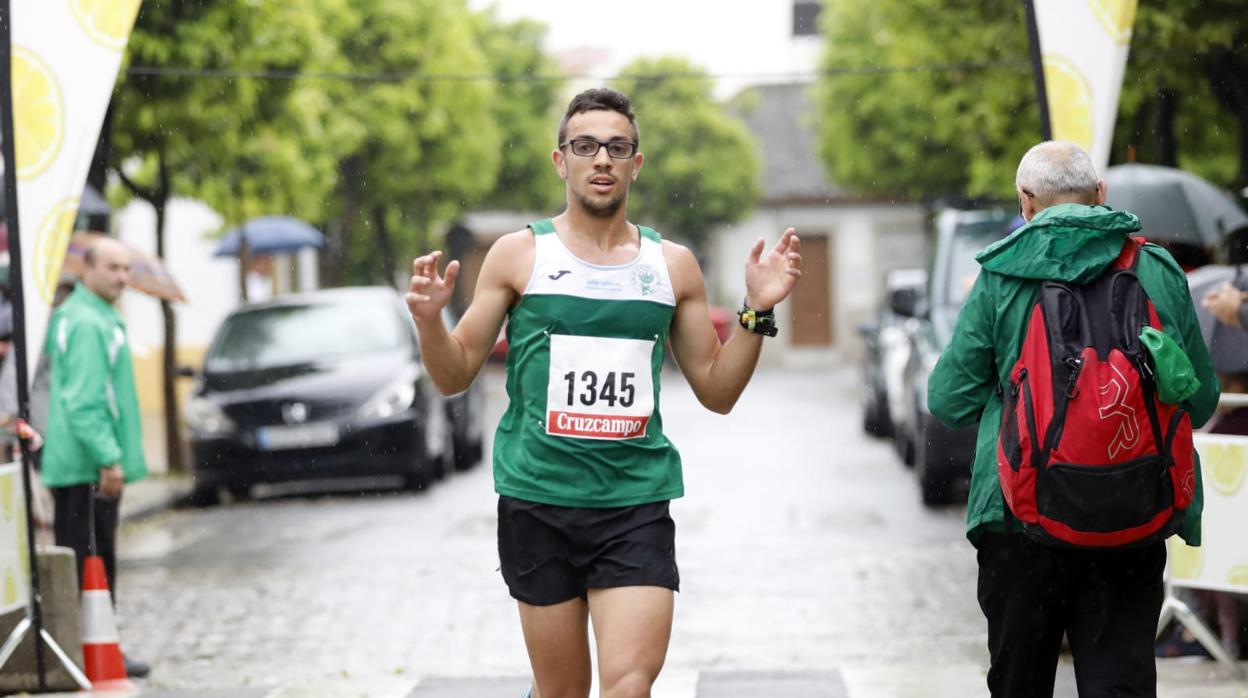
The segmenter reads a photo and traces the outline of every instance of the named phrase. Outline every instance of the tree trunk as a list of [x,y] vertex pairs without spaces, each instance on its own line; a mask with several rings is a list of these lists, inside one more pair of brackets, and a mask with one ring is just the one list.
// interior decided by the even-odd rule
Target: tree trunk
[[348,158],[339,165],[343,204],[339,220],[327,228],[327,247],[324,254],[319,256],[321,285],[328,288],[341,285],[347,260],[347,249],[353,225],[358,216],[360,203],[358,162],[353,158]]
[[[164,346],[162,360],[162,388],[164,400],[164,424],[165,430],[167,467],[170,472],[180,472],[186,469],[181,433],[179,426],[179,413],[176,389],[176,316],[170,302],[162,299],[161,304],[164,329]],[[171,179],[163,152],[157,151],[157,183],[152,187],[143,187],[131,180],[119,166],[115,166],[114,171],[125,186],[135,195],[151,204],[155,211],[156,254],[162,265],[165,260],[165,231],[167,206],[172,196]]]
[[1175,132],[1175,122],[1180,100],[1178,91],[1163,86],[1157,93],[1157,126],[1156,131],[1158,164],[1169,167],[1178,167],[1177,154],[1178,147]]
[[[108,166],[112,156],[111,151],[111,132],[112,102],[106,111],[96,146],[88,172],[86,182],[104,197],[106,194]],[[87,229],[103,232],[111,232],[110,215],[89,215],[86,225]]]
[[395,286],[395,277],[397,265],[397,257],[393,240],[387,224],[384,208],[379,206],[373,209],[373,216],[377,231],[378,247],[381,258],[380,270],[381,281],[388,286]]
[[[162,369],[162,378],[167,465],[170,472],[183,472],[186,468],[184,458],[178,406],[176,377],[177,347],[176,315],[170,302],[163,299],[160,301],[164,327],[164,339]],[[168,200],[167,187],[160,187],[166,195],[152,202],[156,212],[156,244],[157,256],[163,263],[165,259],[165,233],[166,211]]]

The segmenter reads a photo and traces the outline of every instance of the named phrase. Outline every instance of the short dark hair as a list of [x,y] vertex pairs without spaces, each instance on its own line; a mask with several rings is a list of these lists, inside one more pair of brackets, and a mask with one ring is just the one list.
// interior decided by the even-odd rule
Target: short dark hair
[[559,124],[557,145],[564,144],[567,133],[567,124],[572,117],[581,113],[600,110],[616,112],[626,116],[632,128],[634,141],[639,142],[639,131],[629,98],[621,92],[608,88],[592,88],[576,95],[569,104],[566,111]]

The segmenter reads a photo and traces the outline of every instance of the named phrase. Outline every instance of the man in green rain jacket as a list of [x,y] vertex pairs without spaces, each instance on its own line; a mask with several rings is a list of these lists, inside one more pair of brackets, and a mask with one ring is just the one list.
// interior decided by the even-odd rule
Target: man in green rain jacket
[[[955,429],[979,422],[968,507],[968,537],[976,547],[979,566],[978,599],[987,620],[991,665],[987,682],[994,698],[1052,696],[1057,658],[1063,632],[1070,638],[1080,696],[1155,696],[1156,673],[1152,645],[1163,597],[1162,574],[1166,557],[1164,543],[1114,550],[1062,549],[1040,545],[1023,536],[1014,520],[1007,529],[997,471],[996,454],[1002,404],[996,386],[1004,385],[1020,351],[1039,284],[1046,278],[1082,284],[1095,279],[1116,259],[1128,237],[1140,230],[1136,216],[1104,207],[1106,189],[1087,153],[1074,144],[1047,141],[1032,148],[1021,160],[1015,181],[1026,226],[977,254],[982,269],[960,313],[953,338],[930,376],[928,402],[931,413]],[[1136,274],[1157,309],[1173,359],[1190,358],[1189,395],[1181,404],[1190,414],[1193,426],[1204,424],[1216,406],[1219,391],[1182,270],[1162,247],[1146,244],[1140,255]],[[1201,485],[1197,462],[1197,487],[1180,534],[1192,546],[1200,542]]]
[[[56,543],[75,549],[81,579],[83,561],[89,550],[89,511],[94,508],[97,551],[104,561],[110,590],[116,591],[115,539],[119,522],[118,509],[124,484],[145,478],[147,472],[142,445],[140,417],[125,323],[114,306],[128,281],[130,258],[127,248],[114,238],[100,238],[85,252],[82,282],[50,317],[45,351],[50,360],[50,390],[46,443],[42,455],[42,479],[54,496]],[[148,669],[139,662],[126,659],[127,671],[133,676],[145,675]]]

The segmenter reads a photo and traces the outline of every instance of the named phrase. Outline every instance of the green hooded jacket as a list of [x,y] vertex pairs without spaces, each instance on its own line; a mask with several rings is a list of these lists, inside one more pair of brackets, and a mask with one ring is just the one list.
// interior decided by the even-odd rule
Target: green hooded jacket
[[[952,338],[928,380],[928,405],[932,414],[955,429],[979,423],[968,505],[967,536],[974,544],[983,531],[1004,531],[1003,500],[997,476],[996,450],[1002,405],[995,386],[1007,384],[1009,372],[1019,356],[1028,318],[1043,279],[1086,284],[1101,274],[1118,256],[1127,237],[1141,228],[1137,217],[1100,206],[1061,204],[1043,210],[1028,224],[976,254],[982,269],[960,312]],[[1152,244],[1142,247],[1137,268],[1138,279],[1155,306],[1165,332],[1189,358],[1198,387],[1180,404],[1189,412],[1194,428],[1204,424],[1212,415],[1219,397],[1219,385],[1201,335],[1184,272],[1164,249]],[[1199,545],[1203,502],[1200,465],[1197,459],[1195,499],[1186,514],[1180,536],[1191,545]]]
[[143,479],[147,472],[142,444],[140,415],[125,324],[117,310],[103,299],[80,284],[52,315],[49,323],[45,349],[50,361],[49,412],[45,446],[42,453],[42,478],[48,488],[98,483],[100,469],[114,463],[121,463],[126,482]]

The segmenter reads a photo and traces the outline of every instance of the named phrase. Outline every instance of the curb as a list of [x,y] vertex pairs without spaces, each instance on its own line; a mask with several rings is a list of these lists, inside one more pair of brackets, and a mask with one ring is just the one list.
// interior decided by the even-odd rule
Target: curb
[[123,499],[119,515],[121,522],[126,523],[137,521],[173,507],[189,499],[192,491],[192,483],[189,478],[171,477],[156,477],[127,486],[127,491]]

